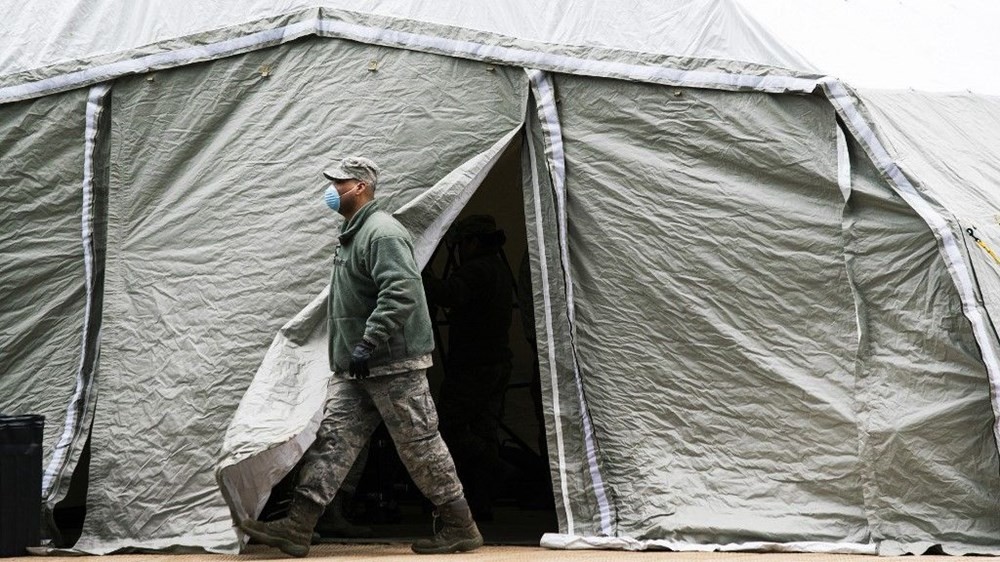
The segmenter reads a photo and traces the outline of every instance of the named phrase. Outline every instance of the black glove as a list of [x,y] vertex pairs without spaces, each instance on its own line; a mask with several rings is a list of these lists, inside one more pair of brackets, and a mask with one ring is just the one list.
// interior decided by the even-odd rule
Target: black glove
[[368,364],[376,345],[366,340],[362,339],[355,347],[352,353],[350,362],[349,371],[351,376],[358,379],[363,379],[369,376],[370,372]]

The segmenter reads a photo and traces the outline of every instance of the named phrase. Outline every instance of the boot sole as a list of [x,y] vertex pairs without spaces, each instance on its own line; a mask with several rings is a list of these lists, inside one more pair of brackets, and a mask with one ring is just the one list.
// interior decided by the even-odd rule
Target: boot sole
[[480,537],[479,539],[469,539],[441,547],[435,547],[425,548],[412,545],[411,548],[416,554],[446,554],[471,551],[483,546],[483,541]]
[[309,550],[309,546],[304,547],[296,543],[291,542],[286,539],[265,533],[252,528],[242,523],[240,527],[245,533],[255,540],[265,545],[277,548],[286,554],[296,557],[307,557]]

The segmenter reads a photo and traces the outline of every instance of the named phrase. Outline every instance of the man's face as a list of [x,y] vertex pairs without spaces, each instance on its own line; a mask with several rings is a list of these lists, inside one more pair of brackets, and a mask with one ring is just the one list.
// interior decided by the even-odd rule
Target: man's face
[[363,183],[356,179],[338,179],[333,182],[335,187],[342,198],[344,197],[344,195],[356,188],[358,184]]
[[338,180],[333,181],[334,186],[340,196],[341,200],[340,206],[342,210],[353,210],[357,199],[357,195],[365,186],[364,182],[354,179]]

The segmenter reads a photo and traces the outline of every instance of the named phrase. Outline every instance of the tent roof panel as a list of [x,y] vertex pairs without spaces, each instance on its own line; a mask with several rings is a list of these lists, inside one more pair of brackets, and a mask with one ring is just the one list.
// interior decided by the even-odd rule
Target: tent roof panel
[[511,0],[489,3],[470,3],[459,0],[414,1],[406,0],[371,0],[362,6],[348,0],[253,0],[242,3],[207,3],[196,0],[178,0],[169,4],[104,2],[68,3],[52,0],[34,1],[28,11],[19,0],[0,0],[5,13],[13,14],[4,43],[10,47],[0,54],[0,76],[32,71],[56,64],[134,50],[144,46],[215,29],[235,27],[248,22],[312,8],[334,8],[488,32],[522,40],[570,46],[587,46],[699,58],[733,60],[810,72],[814,69],[799,56],[776,41],[732,0],[676,0],[666,7],[661,3],[631,0],[627,6],[596,0],[537,4],[530,0]]

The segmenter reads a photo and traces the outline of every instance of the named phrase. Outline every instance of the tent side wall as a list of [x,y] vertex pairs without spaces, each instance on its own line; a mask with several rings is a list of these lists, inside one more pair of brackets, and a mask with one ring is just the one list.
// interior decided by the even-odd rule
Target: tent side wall
[[[883,553],[921,552],[936,543],[952,553],[992,552],[997,518],[997,455],[986,367],[955,283],[928,223],[887,185],[852,139],[850,151],[838,151],[833,108],[822,98],[727,93],[616,83],[602,92],[599,80],[558,76],[557,85],[567,171],[571,257],[580,365],[599,449],[601,474],[614,501],[618,534],[640,543],[597,537],[549,539],[551,545],[694,548],[698,545],[828,542],[863,549],[873,538]],[[762,489],[779,502],[770,507],[758,496]],[[747,431],[772,433],[745,440]],[[650,395],[649,388],[672,390]]]
[[[883,540],[883,552],[916,551],[932,540],[956,552],[992,552],[996,528],[996,443],[979,429],[997,426],[981,357],[997,358],[996,331],[978,312],[996,305],[999,283],[978,248],[952,244],[969,217],[947,222],[945,182],[925,186],[934,196],[917,217],[894,205],[859,162],[852,178],[859,187],[841,223],[833,104],[844,118],[840,82],[761,65],[589,47],[548,45],[409,20],[320,9],[301,11],[4,79],[0,103],[117,78],[111,116],[108,191],[93,206],[109,208],[102,400],[94,422],[91,506],[80,547],[91,552],[178,545],[233,552],[239,543],[213,477],[223,433],[276,331],[322,288],[337,223],[321,205],[316,171],[334,152],[364,152],[389,165],[380,195],[389,209],[405,208],[443,180],[442,176],[502,145],[524,120],[526,84],[520,65],[578,75],[544,79],[555,91],[528,130],[525,190],[535,278],[549,280],[535,295],[555,483],[564,533],[674,547],[816,540],[852,544]],[[76,391],[62,373],[91,348],[69,325],[95,326],[81,317],[80,256],[67,251],[73,206],[64,177],[21,176],[15,208],[29,232],[40,229],[35,193],[56,199],[58,236],[31,241],[64,253],[66,267],[43,272],[18,245],[19,268],[0,271],[23,287],[40,274],[50,281],[24,290],[30,307],[10,311],[16,338],[40,328],[58,374],[44,375],[66,396]],[[14,116],[8,136],[0,124],[0,153],[30,160],[36,151],[75,178],[87,162],[79,129],[42,126],[43,145],[21,146],[21,125],[58,99],[84,100],[82,91],[0,108]],[[923,481],[900,488],[901,462],[939,445],[944,452],[915,470]],[[883,231],[873,227],[888,214],[900,222],[905,258],[881,245]],[[886,292],[879,269],[914,258],[927,267],[891,270],[910,291]],[[900,389],[917,397],[902,419],[878,403]],[[37,365],[44,352],[23,344],[9,347],[21,365]],[[829,98],[770,96],[764,92],[810,93],[821,82]],[[927,355],[917,364],[900,342],[908,338]],[[27,395],[21,370],[1,384]],[[60,407],[39,396],[37,409],[59,415]],[[964,277],[971,256],[983,283]],[[5,228],[0,248],[22,243]],[[443,224],[430,224],[424,233],[432,243]],[[910,493],[935,496],[944,488],[954,496],[925,500]],[[32,302],[45,298],[48,305],[42,319]],[[939,215],[944,229],[923,231]],[[643,421],[638,432],[624,414]],[[955,315],[964,307],[972,324]]]
[[101,366],[102,397],[94,421],[91,475],[87,519],[77,549],[102,554],[128,545],[163,549],[180,543],[229,553],[239,548],[229,511],[214,480],[223,435],[275,332],[325,286],[340,219],[323,204],[321,170],[333,158],[356,152],[368,154],[384,166],[377,193],[384,207],[392,211],[419,196],[454,168],[490,148],[522,124],[526,89],[522,70],[339,40],[309,39],[231,58],[118,80],[113,87],[107,269]]
[[0,225],[0,253],[5,257],[0,262],[0,331],[0,411],[10,414],[38,414],[45,415],[43,496],[49,511],[64,497],[87,436],[94,404],[94,380],[102,294],[105,211],[101,202],[106,189],[106,119],[99,119],[90,92],[85,89],[0,107],[0,180]]
[[812,541],[865,543],[867,527],[860,496],[851,361],[855,335],[852,299],[844,268],[840,231],[841,194],[836,185],[837,157],[834,112],[822,98],[672,88],[560,75],[556,77],[567,164],[569,232],[580,362],[609,488],[616,502],[619,534],[646,540],[664,540],[676,545]]
[[909,91],[885,91],[863,90],[858,93],[880,134],[892,148],[902,167],[919,181],[919,187],[955,218],[969,261],[972,265],[979,291],[977,297],[991,317],[994,334],[1000,314],[1000,203],[995,196],[1000,180],[1000,98],[962,94],[932,94]]
[[883,554],[919,553],[938,543],[950,554],[993,551],[1000,524],[1000,468],[992,429],[994,421],[986,370],[968,319],[963,314],[961,300],[938,249],[937,241],[925,222],[884,182],[856,142],[850,142],[852,192],[844,215],[845,243],[852,283],[856,291],[861,333],[856,365],[857,412],[865,507],[873,535]]

